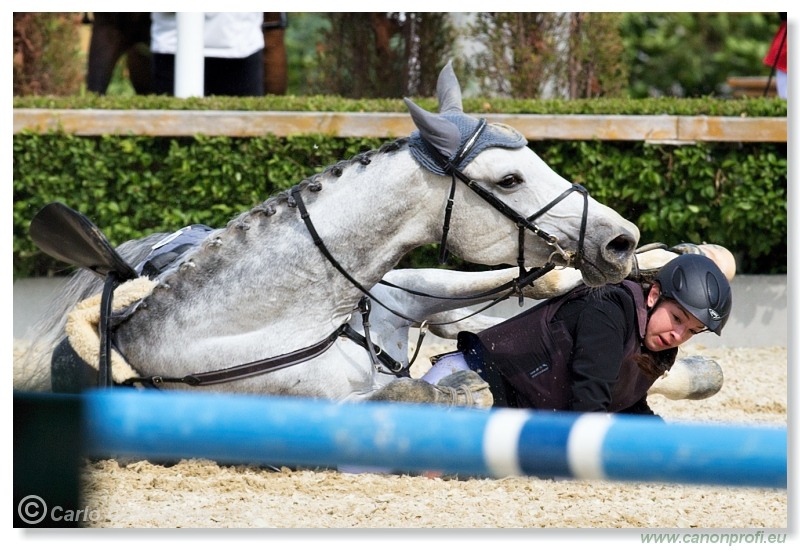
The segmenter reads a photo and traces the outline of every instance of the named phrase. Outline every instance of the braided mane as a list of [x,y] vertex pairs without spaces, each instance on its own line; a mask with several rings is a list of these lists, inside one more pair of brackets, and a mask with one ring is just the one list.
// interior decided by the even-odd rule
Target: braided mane
[[[292,188],[280,192],[229,221],[225,227],[213,232],[194,248],[189,250],[169,269],[163,273],[162,283],[157,289],[162,290],[178,284],[188,276],[193,277],[180,267],[199,268],[210,260],[215,262],[221,259],[219,255],[223,241],[237,236],[249,230],[252,222],[256,217],[267,218],[277,214],[279,206],[284,205],[294,208],[296,203],[291,195]],[[298,183],[295,188],[318,193],[322,188],[323,182],[340,177],[346,168],[355,165],[366,166],[370,164],[376,155],[394,153],[407,146],[408,138],[402,138],[382,145],[377,149],[360,153],[347,160],[342,160],[307,178]],[[191,269],[195,276],[199,269]]]
[[[370,164],[375,156],[379,154],[394,153],[408,144],[408,138],[404,137],[382,145],[377,149],[360,153],[349,159],[341,160],[334,164],[327,167],[320,172],[303,180],[296,185],[301,191],[307,189],[312,192],[319,192],[322,188],[323,181],[341,176],[346,168],[355,164],[366,166]],[[234,218],[227,223],[226,229],[234,228],[240,230],[248,230],[247,220],[256,215],[271,216],[276,213],[276,206],[284,204],[294,208],[294,201],[291,195],[292,189],[282,191]]]

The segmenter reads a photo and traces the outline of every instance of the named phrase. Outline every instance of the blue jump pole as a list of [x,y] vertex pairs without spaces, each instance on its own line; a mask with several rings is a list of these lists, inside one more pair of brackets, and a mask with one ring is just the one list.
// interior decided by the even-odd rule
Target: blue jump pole
[[87,392],[84,406],[88,456],[133,456],[151,459],[205,458],[227,463],[335,467],[339,465],[389,468],[407,472],[440,471],[444,473],[493,477],[520,476],[787,488],[787,433],[785,428],[748,426],[666,423],[652,418],[600,414],[554,413],[528,410],[447,408],[428,405],[375,403],[341,404],[300,398],[251,396],[171,391],[111,390]]

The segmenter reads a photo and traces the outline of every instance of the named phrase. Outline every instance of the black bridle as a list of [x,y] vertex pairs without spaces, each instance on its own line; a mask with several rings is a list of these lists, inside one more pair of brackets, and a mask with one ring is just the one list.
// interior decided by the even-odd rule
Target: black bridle
[[[524,244],[526,230],[530,231],[555,249],[547,263],[552,263],[552,257],[557,254],[565,260],[567,266],[577,265],[582,261],[584,253],[584,244],[588,212],[588,191],[582,186],[574,184],[532,215],[525,217],[484,188],[477,181],[466,176],[458,167],[474,148],[487,125],[486,120],[481,118],[473,133],[451,160],[446,159],[438,150],[423,139],[427,150],[444,172],[452,177],[451,185],[446,206],[440,249],[440,263],[445,263],[447,256],[447,241],[456,187],[456,179],[460,180],[505,217],[513,221],[518,228],[518,240],[519,252],[517,261],[520,268],[520,279],[525,275]],[[558,243],[558,238],[541,229],[534,221],[550,210],[573,192],[579,192],[585,197],[577,250],[573,253],[565,252]]]
[[[452,177],[452,181],[445,210],[441,243],[440,262],[445,263],[447,255],[447,240],[454,201],[457,178],[465,184],[500,213],[514,222],[518,228],[518,277],[493,289],[468,297],[437,296],[404,288],[382,280],[378,283],[420,296],[444,300],[472,300],[501,294],[483,307],[457,320],[437,323],[414,319],[386,305],[356,279],[339,263],[326,246],[316,230],[303,200],[300,187],[295,185],[290,191],[289,205],[297,207],[303,221],[316,246],[333,267],[364,295],[357,306],[361,313],[365,336],[358,335],[347,321],[321,342],[286,354],[224,369],[173,378],[157,376],[128,379],[126,384],[137,383],[157,387],[164,383],[182,383],[195,386],[221,383],[267,373],[309,360],[322,354],[341,336],[347,337],[366,349],[376,370],[386,374],[409,376],[410,368],[418,354],[427,326],[453,324],[477,314],[515,294],[519,296],[520,306],[523,302],[522,289],[557,266],[552,260],[555,255],[561,256],[567,265],[576,265],[582,260],[588,211],[588,192],[582,186],[574,184],[532,215],[525,217],[496,197],[474,180],[467,176],[457,168],[471,152],[486,126],[486,119],[480,119],[477,128],[451,160],[447,160],[427,142],[423,142],[441,168]],[[413,358],[406,366],[392,358],[371,340],[369,319],[371,299],[395,315],[411,323],[420,325],[420,335]],[[573,253],[562,250],[556,237],[539,228],[534,222],[573,192],[579,192],[585,197],[577,250]],[[524,249],[526,231],[530,231],[555,249],[544,266],[527,270],[525,266]]]
[[[382,280],[378,283],[420,296],[448,300],[468,300],[486,297],[507,291],[485,306],[458,320],[439,323],[430,323],[412,318],[384,304],[342,267],[325,245],[315,228],[303,200],[298,185],[291,189],[290,194],[314,243],[332,266],[367,298],[377,303],[393,314],[407,321],[421,326],[453,324],[477,314],[516,293],[522,306],[523,300],[522,289],[554,268],[553,256],[560,255],[568,266],[578,264],[583,257],[588,211],[588,192],[584,187],[574,184],[532,215],[525,217],[489,192],[475,180],[467,176],[457,168],[470,155],[486,125],[486,120],[482,118],[472,134],[451,160],[447,160],[424,139],[423,143],[446,174],[451,175],[452,181],[445,209],[440,252],[440,263],[447,260],[447,242],[456,188],[456,179],[460,180],[500,213],[515,222],[518,229],[518,257],[519,277],[486,292],[466,297],[438,296],[411,290]],[[565,252],[559,244],[557,238],[538,227],[534,222],[573,192],[579,192],[585,197],[577,250],[573,253]],[[527,270],[525,266],[524,248],[526,231],[530,231],[555,249],[544,266]],[[368,301],[362,300],[360,304],[364,321],[366,346],[377,369],[382,370],[375,356],[369,333],[368,315],[370,306]],[[407,373],[416,356],[416,352],[414,357],[401,372]],[[391,374],[402,374],[390,366]],[[425,332],[421,332],[417,352]]]
[[[455,297],[433,295],[402,287],[382,280],[380,283],[415,295],[443,300],[471,300],[489,296],[505,290],[510,287],[512,291],[486,306],[491,307],[494,303],[507,299],[512,293],[519,297],[519,306],[523,305],[522,289],[554,268],[553,256],[560,255],[565,261],[567,266],[580,264],[584,257],[584,245],[588,213],[588,191],[582,186],[574,184],[532,215],[525,217],[484,188],[475,180],[468,177],[458,168],[473,150],[486,126],[486,120],[482,118],[473,133],[451,160],[446,159],[440,152],[423,139],[426,149],[444,172],[452,177],[451,185],[445,209],[439,260],[440,264],[445,264],[447,257],[447,240],[456,187],[456,178],[465,184],[500,213],[514,222],[518,229],[518,255],[517,260],[519,275],[515,279],[488,291],[468,297]],[[578,192],[583,195],[584,201],[577,250],[573,253],[564,251],[558,243],[558,238],[541,229],[534,222],[573,192]],[[525,266],[524,250],[526,230],[531,232],[555,249],[544,266],[528,270]],[[483,308],[473,314],[477,314],[487,308]]]

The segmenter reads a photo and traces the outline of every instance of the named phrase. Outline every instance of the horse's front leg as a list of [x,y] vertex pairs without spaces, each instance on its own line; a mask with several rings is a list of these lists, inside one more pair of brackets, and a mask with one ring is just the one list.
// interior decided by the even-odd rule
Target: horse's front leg
[[427,319],[433,314],[484,302],[499,294],[491,294],[492,290],[512,280],[514,276],[510,270],[502,270],[479,272],[469,272],[432,268],[418,268],[416,269],[396,269],[389,272],[383,277],[385,281],[400,288],[396,288],[385,285],[377,285],[374,290],[391,299],[396,304],[410,317],[416,319]]
[[[518,268],[509,268],[477,272],[468,272],[431,268],[420,268],[416,269],[395,269],[385,275],[384,280],[400,287],[432,296],[444,297],[440,299],[410,294],[403,290],[377,284],[375,288],[406,306],[409,313],[418,318],[426,317],[432,314],[489,301],[508,293],[511,287],[507,287],[502,290],[493,291],[514,280],[519,274]],[[525,297],[535,299],[545,299],[563,294],[577,286],[582,280],[580,271],[570,268],[559,268],[544,274],[522,290]]]
[[472,309],[466,308],[461,308],[434,314],[428,317],[427,321],[431,333],[441,338],[455,340],[459,332],[464,331],[477,333],[496,325],[506,320],[506,318],[488,315],[480,313],[475,314]]
[[401,378],[388,384],[373,394],[368,400],[372,401],[382,401],[416,403],[483,408],[490,408],[493,404],[494,400],[488,384],[474,371],[467,370],[457,372],[442,379],[436,384],[431,384],[421,379]]

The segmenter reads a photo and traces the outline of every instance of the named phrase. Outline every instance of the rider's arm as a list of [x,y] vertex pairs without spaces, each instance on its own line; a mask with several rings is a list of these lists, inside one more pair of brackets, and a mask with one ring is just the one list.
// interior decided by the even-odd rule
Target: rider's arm
[[633,312],[632,299],[629,304],[621,293],[606,293],[574,304],[565,304],[559,314],[573,317],[571,325],[574,343],[570,363],[572,378],[571,386],[573,397],[571,409],[580,412],[606,412],[610,406],[612,389],[618,378],[623,359],[624,344],[630,331]]

